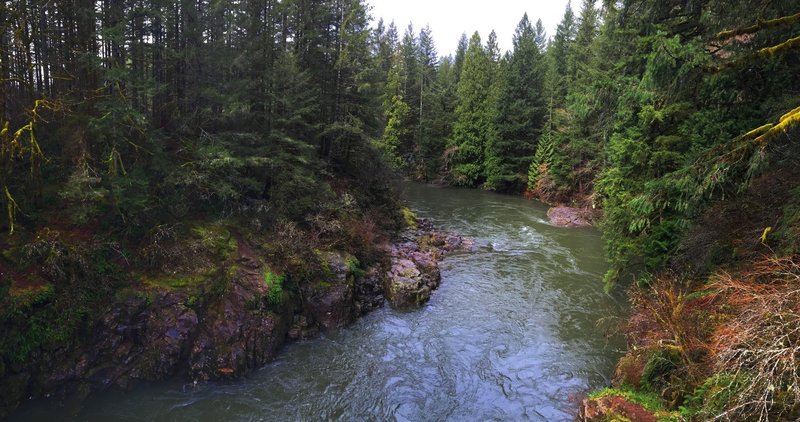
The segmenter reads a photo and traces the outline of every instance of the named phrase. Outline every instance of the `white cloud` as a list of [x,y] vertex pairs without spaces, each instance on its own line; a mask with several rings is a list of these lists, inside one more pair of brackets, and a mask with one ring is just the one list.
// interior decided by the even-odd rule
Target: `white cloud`
[[[462,0],[366,0],[372,7],[371,13],[374,18],[374,25],[382,17],[387,24],[394,20],[401,37],[409,23],[413,22],[416,33],[427,24],[431,28],[439,55],[448,55],[454,53],[461,34],[466,33],[468,37],[477,29],[484,42],[493,28],[496,32],[502,51],[512,48],[511,40],[515,29],[523,14],[527,12],[531,22],[535,23],[537,19],[541,19],[547,31],[548,36],[552,36],[563,15],[568,0],[492,0],[488,1]],[[572,3],[573,11],[578,15],[580,3]]]

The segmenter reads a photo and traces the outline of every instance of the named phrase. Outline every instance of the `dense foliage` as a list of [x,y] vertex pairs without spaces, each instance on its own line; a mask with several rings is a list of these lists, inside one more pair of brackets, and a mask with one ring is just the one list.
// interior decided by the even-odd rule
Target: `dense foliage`
[[[230,215],[261,206],[275,217],[299,218],[313,211],[329,175],[352,179],[365,195],[377,195],[387,187],[385,179],[369,177],[375,152],[370,143],[384,128],[378,95],[388,76],[379,63],[382,41],[370,30],[366,4],[357,0],[341,0],[321,2],[263,0],[239,2],[86,2],[67,5],[61,2],[3,1],[0,34],[2,146],[2,188],[9,232],[17,226],[36,227],[36,211],[51,202],[65,203],[72,219],[80,222],[103,216],[125,231],[147,231],[166,209],[176,217],[198,209]],[[58,195],[46,187],[57,186]]]
[[[605,278],[609,287],[626,275],[638,280],[638,309],[679,345],[663,350],[664,337],[653,340],[646,373],[672,374],[666,385],[645,382],[645,387],[663,395],[680,380],[695,396],[675,396],[673,404],[700,402],[709,415],[721,399],[708,393],[725,381],[741,402],[782,403],[754,410],[746,406],[729,411],[737,417],[796,416],[797,377],[778,373],[780,397],[755,397],[754,388],[769,384],[769,376],[751,374],[754,384],[736,374],[710,375],[693,369],[712,359],[698,346],[713,335],[682,330],[703,315],[679,310],[699,304],[688,286],[724,265],[735,267],[766,253],[792,255],[800,252],[797,140],[800,120],[800,11],[795,1],[583,0],[576,14],[569,5],[552,38],[526,15],[519,21],[510,50],[503,55],[495,34],[462,36],[454,56],[438,56],[431,29],[408,26],[401,35],[394,23],[372,27],[364,0],[86,1],[7,0],[0,3],[0,200],[4,209],[0,290],[1,318],[27,326],[26,335],[2,335],[16,343],[0,344],[0,371],[47,341],[60,341],[85,328],[86,314],[105,296],[120,267],[158,269],[164,261],[183,266],[180,255],[166,244],[185,237],[190,254],[210,259],[228,254],[223,229],[181,222],[227,219],[287,243],[282,252],[312,248],[306,242],[332,247],[348,242],[368,252],[375,227],[398,220],[387,165],[417,179],[533,196],[548,202],[604,209],[603,229],[611,268]],[[758,366],[727,346],[718,350],[721,359],[746,370]],[[731,311],[716,316],[749,323],[758,319],[733,302]],[[759,345],[754,329],[743,322],[740,331],[748,343]],[[796,277],[794,260],[782,260],[773,266]],[[798,311],[775,297],[763,306]],[[677,274],[669,285],[655,275],[667,269]],[[748,290],[731,282],[717,289],[726,292]],[[63,315],[59,327],[42,322]],[[775,276],[780,292],[790,282]],[[797,325],[777,325],[790,333]]]
[[[367,5],[361,0],[134,1],[74,2],[14,0],[0,2],[0,191],[4,214],[0,244],[0,377],[48,351],[60,350],[88,335],[97,316],[112,299],[124,294],[147,295],[150,288],[185,288],[200,284],[212,295],[224,266],[235,268],[237,244],[258,247],[261,258],[296,277],[285,285],[295,289],[321,266],[318,250],[349,249],[365,264],[382,259],[376,245],[403,220],[393,190],[393,176],[373,143],[385,131],[381,95],[397,82],[389,73],[396,39],[371,29]],[[402,120],[420,116],[400,107],[389,116]],[[403,129],[393,135],[390,123],[383,138],[402,137]],[[386,100],[402,103],[399,94]],[[430,74],[419,83],[431,84]]]
[[[418,70],[423,62],[395,61],[393,68],[405,81],[432,80],[431,86],[413,85],[413,102],[405,101],[411,111],[391,102],[387,133],[393,137],[403,136],[403,142],[386,140],[387,144],[402,144],[403,164],[426,163],[410,173],[424,179],[440,178],[451,184],[514,193],[525,191],[547,202],[601,208],[606,212],[603,226],[611,268],[606,278],[610,286],[622,275],[658,272],[681,251],[681,244],[711,198],[737,193],[749,181],[764,173],[796,128],[796,114],[787,114],[798,106],[798,67],[796,6],[791,2],[731,2],[660,2],[641,0],[596,2],[584,0],[576,14],[569,6],[549,43],[540,22],[533,25],[526,14],[518,24],[510,50],[502,58],[491,34],[485,45],[477,32],[468,40],[464,36],[454,58],[446,57],[429,69],[440,77],[420,78]],[[408,33],[397,54],[409,58],[408,49],[417,50],[416,57],[425,57],[419,44]],[[412,104],[419,98],[417,90],[442,106],[423,111]],[[451,125],[432,125],[412,116],[418,113],[432,122],[450,119]],[[417,125],[430,129],[422,142]]]

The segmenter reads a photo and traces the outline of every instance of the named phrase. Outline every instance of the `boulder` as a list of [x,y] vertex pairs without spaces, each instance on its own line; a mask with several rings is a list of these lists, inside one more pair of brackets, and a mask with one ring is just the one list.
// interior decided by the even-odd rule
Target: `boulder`
[[598,210],[587,208],[557,207],[553,207],[548,210],[547,215],[551,224],[562,227],[591,227],[595,221],[599,218],[600,214]]
[[401,309],[419,307],[429,299],[433,291],[439,286],[441,279],[439,268],[439,262],[446,254],[455,250],[473,249],[473,243],[455,234],[445,233],[435,230],[429,221],[420,219],[415,227],[408,230],[400,236],[400,241],[391,247],[390,254],[390,266],[384,281],[386,299],[393,307]]
[[354,290],[356,276],[353,272],[352,264],[355,258],[348,254],[340,252],[328,252],[323,255],[323,260],[327,267],[326,279],[310,285],[305,292],[305,299],[303,306],[306,315],[322,329],[327,330],[341,328],[353,322],[358,314],[354,297]]

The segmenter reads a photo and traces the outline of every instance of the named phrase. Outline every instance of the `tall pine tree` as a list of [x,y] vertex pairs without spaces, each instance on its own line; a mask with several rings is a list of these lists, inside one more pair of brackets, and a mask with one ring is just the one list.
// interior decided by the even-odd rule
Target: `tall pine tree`
[[493,78],[496,66],[487,50],[482,46],[480,35],[475,31],[470,40],[457,90],[456,120],[453,126],[453,132],[448,142],[449,147],[447,157],[450,180],[456,185],[475,187],[486,181],[484,163],[485,157],[484,152],[487,142],[496,135],[492,92]]
[[545,118],[545,102],[544,81],[546,69],[543,52],[539,48],[536,32],[525,14],[516,29],[513,39],[513,52],[507,57],[500,87],[500,97],[497,103],[497,135],[489,140],[486,150],[486,188],[506,192],[520,192],[527,186],[527,170],[533,159],[537,141]]

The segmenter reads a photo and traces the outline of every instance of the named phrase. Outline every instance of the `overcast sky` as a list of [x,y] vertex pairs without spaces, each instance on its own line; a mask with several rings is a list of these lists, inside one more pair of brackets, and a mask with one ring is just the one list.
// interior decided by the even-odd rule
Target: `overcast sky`
[[[383,18],[387,25],[393,19],[398,27],[401,39],[409,22],[413,22],[416,34],[424,25],[430,25],[439,55],[444,56],[454,53],[461,34],[466,32],[468,37],[477,29],[484,43],[492,28],[496,31],[502,51],[512,48],[511,41],[514,29],[526,11],[532,23],[541,18],[549,38],[553,35],[556,27],[563,16],[568,0],[423,0],[366,0],[372,7],[373,25],[377,24],[378,18]],[[572,6],[577,15],[580,2],[576,0]]]

